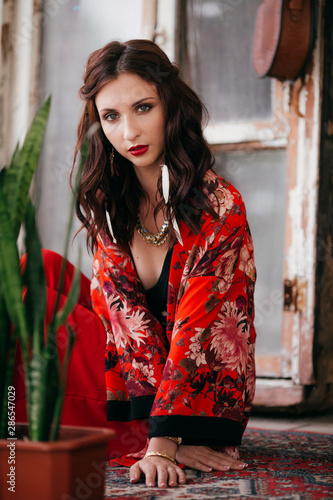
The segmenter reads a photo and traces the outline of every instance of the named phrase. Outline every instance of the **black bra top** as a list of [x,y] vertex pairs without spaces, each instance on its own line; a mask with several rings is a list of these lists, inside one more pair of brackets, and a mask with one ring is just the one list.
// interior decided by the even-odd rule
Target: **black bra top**
[[158,320],[165,329],[166,325],[166,320],[167,304],[168,288],[169,276],[173,249],[170,249],[167,254],[164,262],[160,276],[156,284],[151,288],[146,291],[146,296],[149,308],[152,313]]

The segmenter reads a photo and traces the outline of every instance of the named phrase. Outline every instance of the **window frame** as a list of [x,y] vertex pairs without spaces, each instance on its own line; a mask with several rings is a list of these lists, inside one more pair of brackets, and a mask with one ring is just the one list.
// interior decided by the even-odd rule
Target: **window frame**
[[0,166],[8,164],[17,144],[23,142],[27,130],[30,125],[38,107],[38,88],[42,23],[43,15],[42,10],[43,0],[1,0],[1,29],[3,41],[1,56],[1,72],[2,76],[0,88],[0,96],[2,103],[2,111],[0,151]]

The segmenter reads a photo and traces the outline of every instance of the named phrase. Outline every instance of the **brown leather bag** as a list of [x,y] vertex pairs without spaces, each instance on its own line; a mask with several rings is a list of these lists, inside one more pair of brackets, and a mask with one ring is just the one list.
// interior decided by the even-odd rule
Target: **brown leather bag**
[[314,46],[316,19],[316,0],[265,0],[259,7],[256,20],[253,48],[253,62],[255,70],[260,77],[270,76],[282,81],[287,80],[294,81],[301,75]]

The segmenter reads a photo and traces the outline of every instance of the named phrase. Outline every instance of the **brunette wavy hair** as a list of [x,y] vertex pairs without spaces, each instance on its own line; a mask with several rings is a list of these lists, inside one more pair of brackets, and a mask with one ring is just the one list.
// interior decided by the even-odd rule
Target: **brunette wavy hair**
[[[200,232],[200,216],[203,209],[216,219],[217,215],[203,191],[203,180],[205,172],[213,166],[214,160],[208,145],[203,136],[203,121],[207,116],[207,111],[200,99],[190,87],[180,79],[178,66],[171,63],[165,53],[154,43],[148,40],[131,40],[124,43],[114,41],[95,51],[89,56],[84,76],[84,83],[79,92],[80,96],[85,103],[84,110],[78,126],[78,134],[71,177],[73,182],[76,161],[87,134],[92,125],[100,121],[95,102],[96,96],[105,84],[125,73],[135,74],[147,81],[154,83],[165,110],[165,154],[164,161],[169,168],[170,182],[170,195],[166,210],[169,217],[173,214],[179,222],[180,218],[196,233]],[[98,233],[102,230],[109,232],[106,219],[105,210],[109,211],[115,238],[121,247],[128,250],[137,222],[137,216],[140,202],[146,195],[138,181],[131,163],[115,151],[114,163],[117,167],[117,174],[111,177],[110,168],[110,154],[113,148],[100,126],[91,136],[88,158],[84,166],[76,203],[76,213],[82,224],[80,229],[87,228],[87,246],[92,252],[96,246]],[[175,241],[175,234],[170,223],[171,240]],[[163,204],[162,200],[155,210],[155,216]],[[161,178],[157,187],[161,195]]]

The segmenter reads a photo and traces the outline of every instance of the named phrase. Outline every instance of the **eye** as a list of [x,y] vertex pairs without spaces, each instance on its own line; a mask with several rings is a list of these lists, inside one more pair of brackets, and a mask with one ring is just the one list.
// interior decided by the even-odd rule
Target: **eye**
[[140,112],[140,113],[150,111],[148,110],[152,109],[152,105],[148,104],[142,104],[138,106],[137,111]]
[[107,114],[102,118],[106,121],[113,121],[117,119],[118,118],[118,114],[116,113],[110,113],[108,114]]

